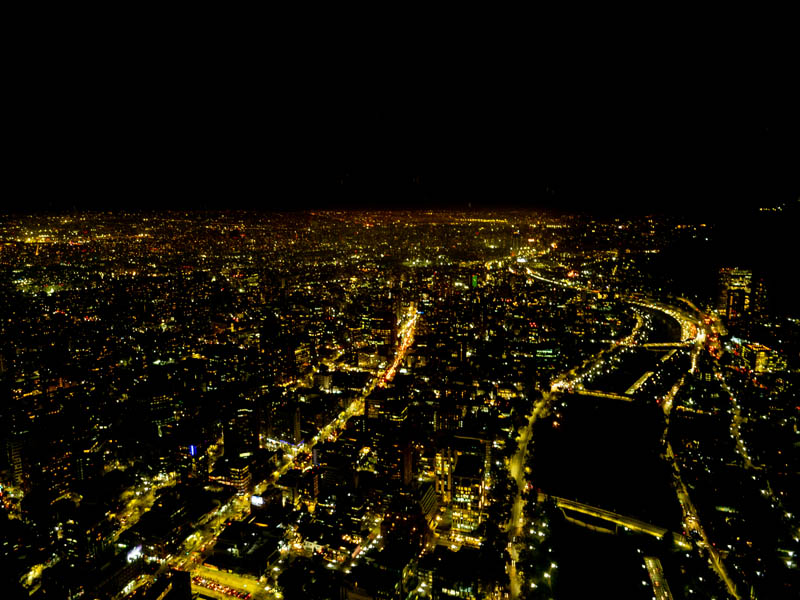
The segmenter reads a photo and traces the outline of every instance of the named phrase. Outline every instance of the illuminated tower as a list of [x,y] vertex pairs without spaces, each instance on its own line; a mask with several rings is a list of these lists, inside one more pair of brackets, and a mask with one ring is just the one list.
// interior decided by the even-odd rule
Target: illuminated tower
[[510,251],[513,256],[518,256],[522,245],[521,238],[521,234],[519,230],[516,230],[511,233],[510,238]]
[[15,436],[5,442],[7,443],[8,462],[11,472],[14,485],[21,488],[27,485],[26,475],[24,470],[23,453],[23,442],[20,436]]
[[301,412],[299,403],[297,403],[295,407],[293,421],[293,442],[295,445],[300,444],[302,440],[301,423]]
[[252,451],[259,447],[258,425],[255,399],[242,398],[237,401],[235,410],[225,423],[223,428],[225,455],[232,456],[248,451]]
[[718,306],[718,310],[728,323],[736,323],[749,313],[752,300],[752,286],[753,282],[752,271],[743,269],[727,267],[720,270],[719,281],[720,292]]
[[485,503],[485,492],[482,461],[478,457],[471,455],[462,455],[458,460],[453,474],[452,509],[452,534],[455,541],[462,542],[475,546],[480,545],[480,539],[475,533],[482,520],[482,513]]
[[753,316],[759,317],[766,316],[767,312],[767,290],[764,280],[760,278],[754,281],[750,310]]

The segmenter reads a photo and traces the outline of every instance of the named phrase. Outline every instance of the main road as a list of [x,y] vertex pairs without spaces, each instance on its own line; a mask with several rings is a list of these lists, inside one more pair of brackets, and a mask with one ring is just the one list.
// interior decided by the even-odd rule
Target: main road
[[[701,318],[695,321],[696,327],[694,345],[692,351],[689,370],[669,391],[665,396],[661,404],[665,419],[665,428],[662,440],[665,446],[665,456],[672,466],[676,492],[683,514],[683,521],[687,531],[694,531],[700,538],[709,555],[709,563],[726,585],[728,591],[736,600],[740,599],[735,584],[729,575],[715,546],[710,541],[700,521],[696,510],[690,498],[688,490],[681,477],[680,468],[673,450],[668,438],[670,415],[674,399],[686,380],[686,375],[696,372],[698,357],[704,346],[712,337],[707,329],[709,325],[709,319],[703,319],[701,314]],[[653,307],[662,310],[674,318],[690,319],[685,313],[676,309],[667,311],[660,303]]]
[[[270,478],[256,487],[255,492],[258,495],[296,464],[300,456],[308,452],[319,442],[326,439],[336,431],[342,428],[352,416],[363,413],[365,398],[378,386],[384,386],[391,381],[413,342],[415,329],[418,321],[416,305],[412,303],[409,307],[399,332],[400,339],[392,363],[378,371],[368,385],[363,389],[360,397],[352,402],[334,419],[324,427],[309,441],[287,451],[287,460],[273,472]],[[193,576],[201,576],[207,580],[222,584],[237,591],[250,593],[255,600],[264,600],[270,597],[271,590],[266,589],[263,583],[252,577],[211,569],[203,564],[201,550],[197,546],[207,547],[215,542],[217,531],[200,530],[198,536],[187,553],[172,558],[164,565],[190,571]],[[223,593],[193,583],[193,589],[209,591],[220,597],[226,597]],[[232,508],[243,514],[242,506],[250,499],[244,498]]]
[[377,372],[370,382],[364,388],[361,395],[350,403],[339,415],[325,426],[308,442],[303,443],[295,447],[287,447],[286,452],[287,460],[279,468],[275,470],[267,481],[256,487],[255,494],[260,494],[270,485],[279,479],[285,472],[294,467],[298,457],[309,452],[316,444],[329,438],[331,434],[345,426],[348,420],[355,415],[363,414],[365,398],[369,396],[376,387],[383,387],[392,379],[413,343],[415,329],[418,322],[419,315],[413,302],[409,307],[405,317],[405,322],[399,331],[400,341],[391,364]]
[[545,392],[542,398],[535,402],[527,423],[520,433],[516,451],[509,461],[508,469],[511,477],[517,484],[517,492],[512,507],[511,515],[508,525],[508,533],[511,561],[508,565],[508,571],[512,598],[518,598],[521,583],[516,569],[517,553],[513,540],[521,531],[524,521],[522,511],[524,504],[522,493],[526,486],[527,482],[524,471],[528,446],[532,436],[533,425],[538,418],[546,414],[554,394],[550,392]]

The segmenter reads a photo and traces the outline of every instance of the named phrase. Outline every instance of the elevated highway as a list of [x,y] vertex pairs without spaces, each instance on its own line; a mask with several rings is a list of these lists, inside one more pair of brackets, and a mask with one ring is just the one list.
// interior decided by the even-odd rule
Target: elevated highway
[[[671,530],[658,526],[624,515],[564,498],[551,496],[559,508],[564,509],[594,517],[634,531],[645,533],[654,537],[661,538]],[[677,532],[671,532],[673,540],[676,546],[687,550],[693,547],[687,538]],[[544,500],[549,496],[539,493],[539,502]]]
[[593,396],[617,400],[628,402],[632,402],[633,398],[629,396],[620,394],[605,392],[597,390],[577,389],[572,392],[579,395]]

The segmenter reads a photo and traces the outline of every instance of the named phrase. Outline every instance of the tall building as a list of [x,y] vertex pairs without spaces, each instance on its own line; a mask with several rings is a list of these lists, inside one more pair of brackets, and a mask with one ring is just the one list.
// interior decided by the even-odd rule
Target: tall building
[[779,373],[785,371],[787,364],[786,359],[778,352],[758,343],[751,343],[743,345],[742,352],[743,359],[748,369],[758,374],[765,373]]
[[235,409],[223,427],[225,453],[229,456],[237,455],[242,452],[251,451],[259,447],[258,426],[256,411],[256,402],[246,398],[238,399]]
[[454,540],[478,547],[481,541],[479,536],[475,533],[482,520],[482,513],[485,503],[485,492],[482,460],[478,457],[470,455],[464,455],[459,458],[453,474],[452,511],[452,532]]
[[767,313],[767,291],[765,283],[763,279],[759,278],[754,281],[751,303],[751,314],[758,317],[764,317]]
[[7,445],[8,461],[14,485],[21,488],[27,486],[27,480],[24,467],[23,455],[24,453],[24,443],[21,435],[13,435],[6,443]]
[[488,451],[482,439],[470,437],[455,436],[447,440],[437,449],[434,460],[434,482],[436,495],[440,498],[442,505],[450,508],[452,512],[452,540],[457,543],[478,546],[482,542],[476,531],[484,518],[483,510],[486,505],[486,485],[485,468],[487,464]]
[[452,477],[457,455],[450,447],[446,446],[440,449],[437,449],[434,461],[435,485],[435,490],[444,505],[448,505],[452,497]]
[[295,379],[298,374],[298,362],[297,358],[298,342],[289,325],[279,320],[276,316],[272,315],[265,319],[259,330],[259,352],[263,361],[265,372],[269,374],[269,379],[278,384],[285,384]]
[[512,256],[518,256],[522,245],[521,234],[519,230],[513,230],[510,235],[510,249]]
[[719,293],[718,310],[728,323],[736,323],[746,316],[750,311],[753,298],[753,271],[732,267],[721,268],[719,275]]

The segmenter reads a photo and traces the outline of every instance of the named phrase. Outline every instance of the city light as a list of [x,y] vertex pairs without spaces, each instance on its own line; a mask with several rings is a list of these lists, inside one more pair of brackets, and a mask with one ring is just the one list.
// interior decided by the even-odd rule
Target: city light
[[0,325],[0,381],[10,401],[3,406],[0,465],[0,547],[26,593],[58,597],[80,586],[86,595],[131,600],[175,586],[216,597],[261,600],[285,597],[473,597],[516,600],[543,588],[553,597],[589,597],[609,585],[607,564],[648,597],[764,597],[795,563],[797,533],[791,440],[796,428],[797,319],[769,308],[767,288],[780,289],[756,267],[737,267],[723,250],[687,256],[696,243],[715,244],[715,226],[663,217],[611,218],[527,211],[299,210],[289,213],[192,211],[23,213],[0,224],[0,256],[7,278]]

